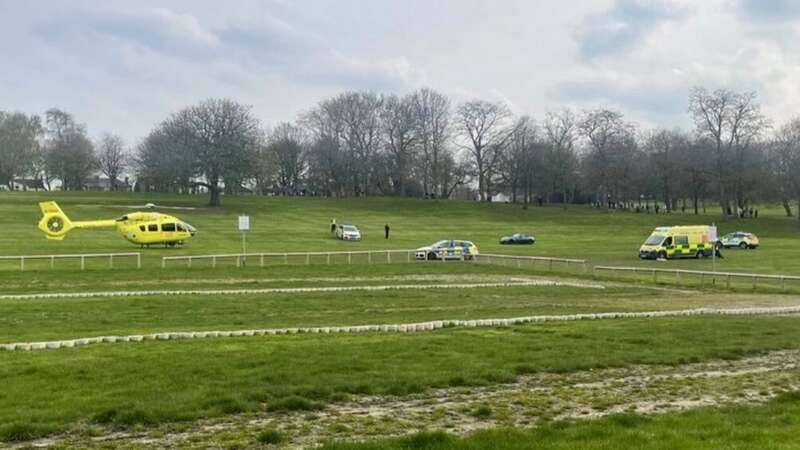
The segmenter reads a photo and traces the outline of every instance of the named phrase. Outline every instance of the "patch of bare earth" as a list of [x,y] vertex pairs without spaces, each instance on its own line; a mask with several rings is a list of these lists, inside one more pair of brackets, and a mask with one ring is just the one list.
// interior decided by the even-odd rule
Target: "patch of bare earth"
[[284,448],[307,448],[332,439],[360,440],[402,435],[424,430],[441,430],[464,435],[476,430],[498,426],[530,427],[550,420],[571,419],[589,419],[622,412],[657,414],[701,407],[764,402],[783,392],[800,390],[800,350],[789,350],[735,360],[667,366],[643,366],[590,370],[564,374],[540,373],[520,376],[515,384],[439,389],[416,395],[400,397],[372,396],[355,397],[346,402],[333,404],[318,412],[267,413],[251,413],[178,425],[169,425],[132,432],[114,432],[97,426],[85,425],[68,434],[32,443],[38,447],[64,445],[85,448],[218,448],[255,445],[257,433],[266,429],[277,429],[287,437]]

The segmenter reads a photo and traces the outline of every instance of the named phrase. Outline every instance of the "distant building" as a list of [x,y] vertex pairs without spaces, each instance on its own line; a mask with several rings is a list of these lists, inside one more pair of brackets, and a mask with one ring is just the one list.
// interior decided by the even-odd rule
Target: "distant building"
[[[19,179],[15,179],[11,184],[11,188],[15,191],[42,190],[44,190],[44,186],[40,179],[28,178],[23,178]],[[0,189],[6,191],[10,190],[8,185],[3,184]]]
[[[113,191],[110,178],[99,176],[95,176],[87,181],[85,185],[85,189],[91,191]],[[132,185],[128,177],[125,177],[124,179],[116,181],[116,191],[132,191]]]
[[498,193],[491,196],[491,202],[502,203],[510,203],[511,199],[512,198],[508,195],[504,193]]

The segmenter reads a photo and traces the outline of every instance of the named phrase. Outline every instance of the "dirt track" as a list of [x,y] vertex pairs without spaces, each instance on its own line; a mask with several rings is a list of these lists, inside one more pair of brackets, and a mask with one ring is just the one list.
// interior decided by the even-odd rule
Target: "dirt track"
[[774,352],[744,359],[672,366],[642,366],[584,371],[567,374],[538,374],[521,377],[516,383],[476,388],[448,388],[406,397],[360,397],[329,406],[324,411],[281,414],[265,413],[247,414],[197,422],[185,427],[166,426],[142,432],[118,433],[96,428],[90,433],[83,431],[36,442],[35,446],[69,444],[82,448],[213,448],[238,442],[253,444],[256,433],[267,428],[278,428],[290,438],[289,448],[305,448],[333,438],[364,439],[405,434],[423,430],[443,430],[460,434],[496,426],[534,426],[542,421],[558,419],[588,419],[619,412],[654,414],[707,406],[764,402],[783,392],[800,390],[800,350]]

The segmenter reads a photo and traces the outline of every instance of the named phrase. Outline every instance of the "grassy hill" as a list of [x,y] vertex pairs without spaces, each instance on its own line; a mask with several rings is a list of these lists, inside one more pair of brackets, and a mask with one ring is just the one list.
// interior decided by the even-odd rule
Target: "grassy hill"
[[[638,248],[655,226],[717,223],[720,234],[738,230],[754,231],[761,239],[763,247],[755,251],[726,251],[718,269],[725,270],[800,274],[800,227],[797,220],[784,217],[779,209],[762,209],[759,219],[722,220],[718,214],[698,215],[684,214],[660,215],[600,210],[585,206],[575,206],[565,210],[558,207],[532,207],[525,211],[520,205],[390,198],[331,199],[321,198],[225,197],[221,208],[205,208],[206,197],[153,194],[56,192],[52,193],[0,193],[0,255],[136,251],[138,247],[125,241],[113,230],[89,231],[75,230],[63,241],[47,241],[35,227],[40,215],[37,202],[55,199],[72,220],[112,218],[134,210],[124,206],[151,202],[162,205],[190,206],[198,209],[172,211],[176,215],[197,227],[199,234],[182,249],[145,249],[145,259],[169,255],[239,252],[242,247],[236,219],[239,214],[250,214],[252,230],[248,235],[248,251],[322,251],[380,249],[410,249],[448,238],[473,240],[483,252],[585,258],[596,264],[634,265],[710,269],[711,261],[640,262],[636,256]],[[364,237],[363,242],[341,242],[332,238],[328,231],[331,218],[359,226]],[[537,243],[531,247],[499,246],[498,237],[515,232],[526,232],[537,236]],[[391,225],[391,239],[383,240],[383,225]]]

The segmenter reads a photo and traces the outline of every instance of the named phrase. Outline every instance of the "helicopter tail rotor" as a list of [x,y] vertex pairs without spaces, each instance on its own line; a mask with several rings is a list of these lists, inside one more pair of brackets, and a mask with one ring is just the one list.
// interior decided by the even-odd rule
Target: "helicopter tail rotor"
[[60,208],[57,203],[53,201],[38,203],[42,212],[42,217],[38,223],[38,227],[45,235],[47,239],[56,240],[62,240],[69,231],[74,228],[73,224],[63,211]]

